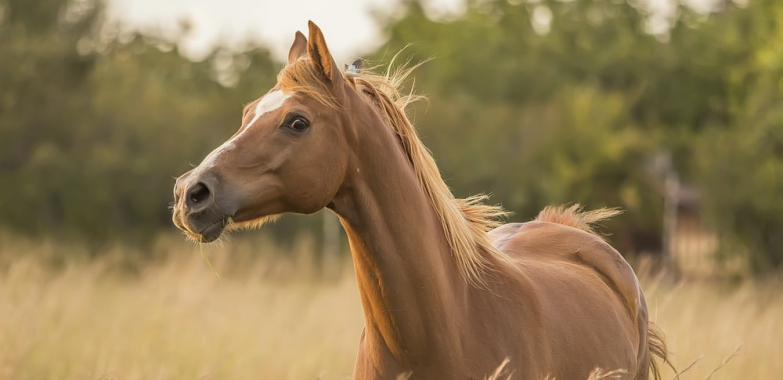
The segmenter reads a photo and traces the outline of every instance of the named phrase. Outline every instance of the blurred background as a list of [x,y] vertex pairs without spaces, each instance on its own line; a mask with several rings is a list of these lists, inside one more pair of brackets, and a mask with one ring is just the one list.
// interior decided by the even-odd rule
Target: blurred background
[[[780,329],[764,325],[760,316],[782,317],[778,283],[752,286],[739,300],[724,298],[727,286],[777,277],[783,265],[783,2],[772,0],[411,0],[344,3],[307,1],[0,0],[0,280],[0,310],[10,314],[0,339],[18,342],[0,351],[0,378],[135,378],[207,378],[222,373],[209,359],[211,344],[188,367],[122,366],[124,351],[72,349],[87,338],[96,321],[80,328],[45,318],[71,309],[75,324],[100,308],[90,300],[122,298],[118,293],[89,293],[99,284],[138,281],[159,292],[149,281],[177,277],[177,268],[199,268],[179,283],[161,282],[161,288],[174,289],[209,281],[215,299],[237,298],[230,308],[259,295],[247,286],[228,291],[206,271],[197,250],[174,231],[168,209],[175,177],[188,170],[238,129],[242,108],[272,87],[296,30],[305,30],[308,18],[321,26],[338,63],[361,57],[385,65],[397,51],[414,63],[431,59],[414,73],[416,91],[429,97],[408,112],[457,196],[488,192],[494,201],[514,212],[513,221],[531,220],[544,205],[580,203],[589,208],[620,207],[626,212],[603,226],[612,244],[639,268],[646,262],[674,276],[676,288],[687,278],[716,281],[699,292],[690,287],[671,305],[672,330],[691,331],[705,321],[676,313],[698,300],[715,299],[703,311],[735,310],[737,305],[757,304],[759,314],[737,316],[730,326],[754,325],[758,352],[765,352]],[[325,213],[315,217],[289,216],[259,231],[241,233],[219,248],[205,248],[221,271],[250,282],[263,278],[270,294],[298,294],[304,306],[322,291],[356,299],[350,277],[347,247],[334,217]],[[338,368],[326,375],[349,373],[362,314],[355,299],[351,319],[333,318],[351,326],[344,361],[325,358],[304,375],[283,365],[270,378],[314,378],[333,362]],[[45,358],[62,354],[39,349],[59,344],[78,357],[47,373],[28,369],[52,366]],[[762,378],[781,371],[780,364],[765,360],[740,367],[743,374],[755,367]],[[174,297],[165,292],[154,306],[139,300],[139,310],[164,310]],[[746,339],[743,334],[712,358],[718,364]],[[49,332],[31,341],[40,313]],[[706,340],[694,340],[681,351],[698,355]],[[319,280],[328,266],[340,268],[331,280]],[[303,293],[291,283],[293,276],[311,285]],[[80,293],[82,302],[54,300]],[[195,265],[181,265],[182,255],[198,260]],[[246,362],[228,362],[229,369],[255,362],[249,357]],[[193,326],[195,332],[215,322],[211,319]],[[71,327],[74,343],[62,336]],[[231,342],[225,334],[209,341]],[[154,354],[138,362],[156,363]],[[142,341],[118,346],[145,346]]]
[[[544,205],[579,202],[589,207],[622,207],[627,213],[607,226],[612,242],[625,254],[684,254],[691,249],[702,264],[739,257],[752,273],[773,270],[783,265],[783,60],[783,4],[773,1],[678,3],[610,0],[534,1],[454,1],[442,4],[411,1],[381,5],[368,2],[321,12],[324,31],[340,62],[360,55],[381,64],[409,44],[403,55],[416,61],[434,58],[415,73],[416,88],[430,99],[410,112],[456,195],[484,192],[516,214],[513,220],[530,220]],[[51,237],[90,244],[98,255],[107,242],[145,245],[158,234],[172,231],[169,212],[173,180],[237,130],[242,107],[272,87],[295,29],[305,27],[309,12],[285,19],[297,6],[209,2],[173,2],[159,9],[153,2],[34,0],[3,0],[0,4],[0,226],[12,236]],[[288,218],[267,232],[284,241],[307,230],[321,242],[320,218]],[[273,55],[256,23],[268,26],[273,20],[282,25]],[[197,23],[212,11],[216,15],[212,23]],[[354,26],[343,18],[359,19]],[[345,15],[346,7],[359,15]]]

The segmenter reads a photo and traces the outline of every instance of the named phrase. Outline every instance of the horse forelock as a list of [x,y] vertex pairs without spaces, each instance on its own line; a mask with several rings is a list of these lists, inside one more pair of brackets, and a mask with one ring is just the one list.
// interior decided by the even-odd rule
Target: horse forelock
[[278,75],[277,79],[279,88],[287,92],[300,94],[311,98],[326,106],[335,109],[342,109],[342,105],[334,97],[329,90],[328,86],[324,81],[321,74],[315,70],[310,62],[310,58],[306,56],[302,56],[282,69]]
[[[424,97],[409,93],[405,94],[400,90],[406,79],[418,65],[392,70],[391,66],[383,76],[367,70],[344,75],[344,80],[360,94],[367,104],[375,109],[397,136],[402,147],[413,167],[419,182],[438,216],[460,272],[466,281],[476,286],[487,286],[485,272],[492,270],[490,262],[486,255],[490,255],[502,261],[512,261],[509,257],[492,245],[486,233],[500,224],[500,219],[508,214],[500,206],[482,204],[488,197],[482,194],[463,199],[455,198],[443,180],[432,155],[421,141],[413,125],[405,114],[405,107]],[[328,86],[309,62],[309,57],[302,57],[285,67],[277,78],[281,88],[306,95],[325,105],[335,109],[350,112],[329,90]]]

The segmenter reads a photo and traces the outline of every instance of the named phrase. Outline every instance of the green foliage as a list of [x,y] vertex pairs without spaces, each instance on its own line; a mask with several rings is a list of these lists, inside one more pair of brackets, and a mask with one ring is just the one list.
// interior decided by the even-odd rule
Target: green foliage
[[728,16],[743,29],[732,31],[734,36],[743,35],[742,44],[749,46],[742,60],[727,72],[726,81],[734,97],[731,116],[733,121],[723,129],[711,129],[705,134],[698,151],[700,180],[707,209],[716,228],[720,230],[729,246],[746,255],[752,268],[756,271],[783,267],[783,52],[779,48],[783,32],[780,22],[783,16],[783,4],[769,1],[763,1]]
[[[418,3],[412,3],[406,16],[389,27],[391,52],[417,40],[410,48],[419,57],[436,57],[425,65],[417,77],[417,86],[430,96],[429,112],[418,120],[444,172],[458,192],[492,191],[495,199],[527,220],[547,204],[582,202],[592,207],[619,206],[629,211],[621,223],[610,226],[621,249],[628,252],[659,248],[663,197],[652,188],[650,176],[646,171],[646,161],[655,154],[666,134],[647,126],[635,110],[639,108],[650,82],[656,79],[658,63],[667,47],[642,30],[643,13],[626,3],[593,0],[568,2],[552,1],[514,5],[503,1],[471,3],[468,13],[459,19],[442,23],[427,19]],[[547,33],[537,34],[531,23],[534,13],[551,13],[552,17]]]
[[652,16],[636,2],[597,0],[514,2],[498,1],[469,1],[466,14],[447,21],[432,21],[417,1],[409,3],[404,17],[386,22],[391,41],[376,58],[407,46],[416,59],[433,58],[416,75],[416,86],[431,98],[428,105],[417,110],[418,124],[440,162],[442,170],[458,193],[492,192],[495,199],[527,219],[546,204],[580,202],[590,207],[619,206],[629,211],[610,226],[615,243],[625,252],[660,249],[663,200],[661,177],[653,168],[654,158],[662,152],[673,152],[675,168],[686,182],[698,186],[707,223],[714,227],[732,252],[746,254],[754,270],[782,267],[783,237],[781,139],[780,99],[782,56],[779,47],[783,7],[774,1],[751,1],[746,8],[728,4],[712,14],[700,14],[680,4],[675,20],[665,34],[654,36],[644,29]]
[[[163,227],[170,226],[169,202],[174,177],[196,164],[219,142],[229,137],[238,127],[242,107],[274,84],[277,66],[265,51],[253,50],[240,55],[218,50],[201,62],[191,62],[179,55],[175,42],[133,34],[121,36],[119,30],[103,23],[100,8],[79,2],[36,0],[0,3],[8,16],[0,28],[0,43],[3,58],[0,63],[0,181],[4,188],[0,195],[0,222],[7,228],[27,234],[53,234],[58,236],[84,238],[98,243],[112,239],[144,242]],[[241,74],[243,80],[232,89],[218,83],[236,81]],[[57,16],[41,17],[42,9]]]
[[[546,204],[581,202],[589,207],[620,206],[628,212],[607,226],[616,245],[625,253],[659,249],[663,206],[662,183],[651,162],[662,152],[672,152],[676,169],[686,183],[698,186],[705,220],[718,231],[728,252],[743,254],[757,271],[783,266],[783,87],[783,56],[781,52],[783,5],[773,0],[752,0],[742,8],[729,2],[712,14],[700,14],[680,5],[669,29],[655,36],[647,31],[652,15],[636,1],[612,0],[534,1],[470,0],[464,14],[433,22],[418,1],[407,1],[402,18],[382,20],[390,42],[373,56],[381,62],[404,47],[413,60],[434,59],[415,72],[417,90],[431,98],[415,110],[415,121],[450,184],[460,196],[487,191],[524,221]],[[124,32],[104,21],[101,3],[89,0],[0,0],[0,222],[5,228],[32,235],[81,238],[100,243],[117,238],[143,242],[170,224],[167,207],[174,178],[237,130],[241,107],[271,87],[280,64],[258,47],[239,54],[218,49],[201,62],[188,61],[177,52],[177,41]],[[289,217],[277,226],[282,231],[294,231],[309,222]]]

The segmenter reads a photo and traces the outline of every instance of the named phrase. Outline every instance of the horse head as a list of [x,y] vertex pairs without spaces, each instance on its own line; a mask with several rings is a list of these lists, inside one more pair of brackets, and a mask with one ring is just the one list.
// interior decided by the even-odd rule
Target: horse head
[[204,158],[198,166],[180,176],[175,183],[173,221],[176,226],[196,241],[209,242],[216,240],[226,228],[250,227],[258,225],[272,217],[288,212],[309,214],[320,210],[330,203],[341,186],[350,158],[349,140],[351,124],[350,102],[346,100],[346,94],[353,90],[339,69],[329,51],[322,33],[314,23],[309,22],[309,39],[297,32],[289,53],[287,66],[278,74],[278,83],[264,95],[245,107],[240,127],[234,135]]

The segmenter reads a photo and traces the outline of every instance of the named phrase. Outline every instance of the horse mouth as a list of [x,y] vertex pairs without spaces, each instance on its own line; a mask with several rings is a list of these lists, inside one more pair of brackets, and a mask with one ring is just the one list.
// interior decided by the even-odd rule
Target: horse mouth
[[224,230],[229,221],[227,216],[209,225],[202,230],[198,234],[198,241],[204,243],[209,243],[214,241],[218,239]]

